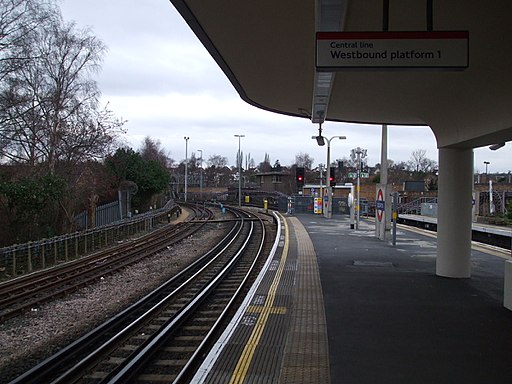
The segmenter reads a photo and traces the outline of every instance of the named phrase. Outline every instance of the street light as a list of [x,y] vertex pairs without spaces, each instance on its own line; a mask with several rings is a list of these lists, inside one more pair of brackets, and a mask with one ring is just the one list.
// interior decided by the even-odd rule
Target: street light
[[184,137],[184,138],[186,142],[185,162],[185,174],[184,193],[184,201],[187,202],[187,198],[188,172],[188,143],[189,137]]
[[324,199],[324,217],[328,218],[332,218],[332,189],[330,183],[330,144],[333,139],[337,138],[341,140],[346,138],[346,136],[332,136],[331,138],[327,138],[321,135],[311,137],[316,140],[319,146],[323,146],[327,141],[327,152],[326,175],[326,183],[327,197],[326,202]]
[[367,156],[367,150],[359,147],[351,150],[351,156],[352,160],[356,160],[357,177],[356,196],[356,229],[359,229],[360,213],[360,188],[361,166],[361,160]]
[[202,152],[204,152],[200,149],[196,150],[199,152],[200,152],[200,197],[201,201],[203,197],[203,177],[202,160]]
[[239,183],[238,202],[238,206],[241,207],[241,179],[242,181],[241,166],[242,162],[241,155],[241,138],[246,136],[244,135],[239,135],[235,134],[234,137],[238,137],[239,144],[238,149],[238,158],[239,178]]
[[488,165],[491,163],[488,161],[484,161],[486,171],[485,172],[487,175],[488,171]]

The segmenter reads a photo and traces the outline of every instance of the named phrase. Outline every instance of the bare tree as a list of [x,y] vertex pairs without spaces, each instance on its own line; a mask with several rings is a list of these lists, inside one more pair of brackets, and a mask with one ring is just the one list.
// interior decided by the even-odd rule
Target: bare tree
[[410,170],[414,172],[420,172],[425,173],[432,172],[437,166],[437,162],[426,157],[426,150],[422,149],[418,149],[413,151],[411,155],[411,159],[407,163]]
[[160,140],[155,140],[147,136],[146,136],[139,151],[141,156],[144,160],[150,160],[155,161],[167,168],[171,165],[172,161],[166,153],[161,144]]
[[301,152],[295,155],[295,164],[299,167],[303,167],[306,169],[311,170],[314,159],[307,153],[303,153]]
[[32,57],[32,53],[28,48],[29,42],[37,36],[37,30],[46,25],[52,20],[60,16],[53,1],[49,0],[0,0],[0,81],[4,80],[7,76],[29,62]]
[[101,61],[106,48],[89,30],[77,30],[73,23],[63,23],[58,16],[47,22],[43,27],[31,32],[36,36],[25,49],[31,52],[29,62],[8,75],[1,99],[2,124],[0,128],[0,156],[8,159],[12,162],[39,163],[46,164],[48,171],[54,173],[57,161],[83,161],[102,157],[111,149],[118,135],[122,133],[123,121],[117,120],[107,108],[99,110],[99,91],[96,83],[91,76],[99,70]]
[[[357,159],[355,158],[350,157],[348,158],[344,156],[338,161],[342,161],[345,168],[348,168],[357,169],[358,165],[357,163]],[[368,159],[366,158],[362,159],[361,160],[361,164],[360,164],[362,168],[366,168],[368,165]]]
[[227,166],[228,162],[227,158],[219,155],[211,155],[208,160],[207,163],[209,167],[212,167],[213,166],[217,168],[222,168]]
[[402,182],[405,180],[410,180],[412,176],[411,172],[409,169],[409,165],[405,162],[401,161],[397,162],[391,161],[393,160],[388,159],[388,165],[389,163],[388,172],[388,182],[393,183],[397,183]]

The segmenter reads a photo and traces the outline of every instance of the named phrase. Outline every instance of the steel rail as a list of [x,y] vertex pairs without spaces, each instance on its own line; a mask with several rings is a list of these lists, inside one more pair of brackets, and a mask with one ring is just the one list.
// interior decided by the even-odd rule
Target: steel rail
[[160,300],[149,309],[117,333],[114,336],[88,355],[56,380],[52,381],[53,384],[62,383],[68,383],[70,379],[76,377],[77,373],[82,372],[86,366],[87,366],[97,358],[96,356],[103,353],[111,348],[117,343],[131,333],[132,333],[155,314],[159,312],[161,307],[183,290],[198,276],[219,258],[222,254],[236,238],[240,233],[242,226],[241,224],[237,227],[233,227],[234,231],[231,232],[231,235],[226,244],[218,250],[214,256],[205,258],[209,260],[203,265],[175,289],[166,296]]
[[[18,280],[17,292],[11,294],[3,293],[7,297],[0,302],[0,319],[5,320],[31,308],[35,305],[48,301],[55,297],[63,295],[89,283],[106,274],[110,274],[118,270],[136,262],[142,258],[159,251],[168,245],[171,239],[173,244],[182,240],[203,227],[209,221],[207,216],[205,221],[197,222],[191,222],[187,225],[181,225],[177,228],[172,228],[172,232],[166,233],[165,228],[154,232],[134,242],[109,249],[104,252],[96,254],[89,258],[82,259],[80,263],[74,263],[70,266],[57,270],[52,269],[46,272],[40,272],[35,276],[31,276],[26,283]],[[14,303],[22,303],[13,309],[5,309]],[[45,288],[50,292],[44,293]],[[63,287],[57,289],[53,287]]]
[[251,228],[242,246],[231,260],[215,278],[184,307],[173,317],[155,334],[143,344],[122,364],[108,375],[105,379],[101,381],[102,384],[107,383],[109,384],[130,382],[137,373],[143,366],[160,347],[170,335],[177,331],[179,327],[213,291],[218,284],[222,281],[237,262],[246,249],[251,238],[254,228],[254,223],[250,222]]
[[[89,254],[76,259],[41,270],[17,277],[6,281],[0,282],[0,295],[4,295],[15,289],[24,289],[31,284],[42,283],[52,277],[56,278],[66,272],[71,271],[77,268],[77,265],[80,265],[87,261],[93,262],[95,260],[101,261],[101,259],[105,257],[105,252],[110,251],[121,250],[125,247],[131,247],[133,241],[128,241],[115,246],[110,246],[98,251]],[[185,222],[181,222],[170,227],[167,225],[164,227],[156,230],[145,236],[150,236],[154,233],[167,230],[179,232],[181,226],[184,226]],[[189,220],[193,221],[194,217]]]
[[211,259],[213,254],[219,253],[227,247],[233,240],[241,227],[241,223],[238,227],[233,225],[227,236],[212,249],[188,267],[180,272],[171,279],[149,294],[144,297],[134,304],[98,327],[88,333],[31,369],[14,380],[11,384],[24,383],[38,383],[49,380],[56,372],[69,365],[69,361],[76,360],[76,355],[88,353],[88,355],[80,360],[74,367],[69,369],[59,378],[54,378],[54,382],[67,382],[72,381],[78,371],[82,371],[93,359],[96,348],[96,353],[103,351],[107,348],[107,343],[101,340],[102,336],[110,332],[114,331],[118,333],[120,328],[127,327],[126,323],[128,319],[133,318],[133,312],[140,312],[140,308],[149,305],[160,298],[161,292],[167,289],[174,284],[185,279],[203,265],[207,260]]
[[[88,263],[101,262],[110,255],[120,253],[126,248],[132,248],[135,242],[131,241],[101,250],[68,262],[54,266],[50,268],[35,272],[6,281],[0,282],[0,295],[5,295],[16,289],[25,289],[32,284],[43,284],[48,280],[52,278],[59,278],[62,274],[76,270],[78,265]],[[151,237],[156,234],[169,231],[169,234],[178,234],[191,224],[203,223],[203,221],[195,221],[195,219],[206,219],[211,220],[213,216],[213,212],[208,208],[202,208],[196,205],[190,204],[182,204],[192,210],[194,214],[191,218],[184,222],[175,223],[171,226],[167,225],[150,233],[138,239],[142,241]]]
[[255,270],[257,262],[261,256],[266,238],[266,231],[261,219],[259,219],[263,233],[257,254],[252,263],[247,274],[245,276],[234,294],[219,317],[196,350],[189,359],[178,375],[177,375],[172,384],[181,384],[188,380],[188,376],[190,375],[192,370],[202,359],[207,347],[216,336],[222,324],[225,320],[233,307],[238,298],[242,296],[244,287],[245,287],[249,279],[250,274]]

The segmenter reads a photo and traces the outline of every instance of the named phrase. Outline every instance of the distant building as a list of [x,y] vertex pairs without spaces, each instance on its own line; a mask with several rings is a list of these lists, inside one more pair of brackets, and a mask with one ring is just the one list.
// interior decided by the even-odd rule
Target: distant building
[[296,193],[297,187],[294,179],[290,173],[286,172],[274,171],[268,172],[263,172],[255,174],[257,182],[260,190],[265,191],[274,192],[274,191],[283,193],[289,195]]

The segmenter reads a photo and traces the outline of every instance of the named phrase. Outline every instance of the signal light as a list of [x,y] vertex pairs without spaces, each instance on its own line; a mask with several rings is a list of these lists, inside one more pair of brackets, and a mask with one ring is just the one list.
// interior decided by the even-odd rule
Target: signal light
[[330,172],[329,181],[332,182],[334,181],[335,177],[335,167],[330,167]]
[[298,186],[301,187],[303,186],[304,182],[304,168],[302,167],[297,167],[296,170],[296,181]]
[[334,186],[336,185],[335,178],[335,172],[336,168],[334,167],[330,167],[329,180],[330,186]]

